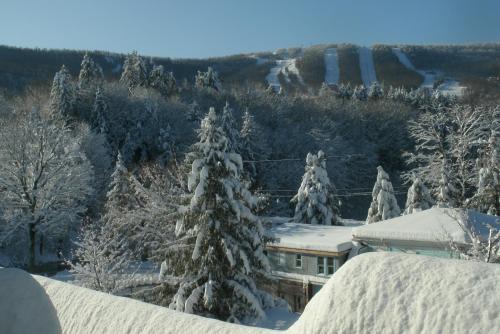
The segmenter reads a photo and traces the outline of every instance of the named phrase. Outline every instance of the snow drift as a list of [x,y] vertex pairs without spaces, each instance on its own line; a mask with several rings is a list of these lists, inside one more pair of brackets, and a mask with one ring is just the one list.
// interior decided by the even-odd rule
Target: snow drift
[[471,262],[460,260],[446,260],[418,255],[396,254],[383,252],[360,255],[348,261],[307,305],[303,315],[289,330],[293,333],[313,334],[328,333],[500,333],[500,288],[497,281],[500,276],[500,265]]
[[[358,256],[348,262],[336,273],[307,306],[303,315],[287,332],[291,334],[326,333],[500,333],[500,288],[497,283],[500,276],[500,266],[456,260],[445,260],[415,255],[383,253],[371,253]],[[42,333],[194,333],[277,333],[275,331],[235,325],[169,310],[137,301],[93,291],[39,276],[33,276],[17,269],[0,269],[0,322],[2,329],[9,333],[37,332]]]

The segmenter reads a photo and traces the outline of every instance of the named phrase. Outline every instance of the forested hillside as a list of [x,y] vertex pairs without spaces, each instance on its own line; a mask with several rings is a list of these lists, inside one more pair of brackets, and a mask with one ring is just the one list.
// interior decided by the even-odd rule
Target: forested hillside
[[[359,84],[359,70],[345,71],[356,66],[356,49],[353,45],[331,46],[339,60],[338,84],[326,84],[317,78],[326,67],[320,64],[325,48],[297,49],[254,55],[202,60],[175,60],[143,57],[135,52],[125,56],[113,54],[2,48],[0,53],[1,81],[4,90],[0,98],[0,190],[3,199],[0,209],[0,260],[37,271],[44,263],[58,263],[72,257],[105,263],[101,273],[120,272],[123,258],[160,263],[166,260],[181,275],[180,262],[196,267],[196,259],[182,261],[184,249],[197,250],[211,261],[231,248],[244,249],[234,241],[250,235],[233,235],[229,228],[225,248],[204,249],[207,236],[192,237],[202,229],[197,222],[206,219],[244,220],[255,239],[257,249],[263,241],[261,221],[253,216],[302,216],[316,221],[308,207],[313,207],[335,224],[342,224],[341,218],[375,220],[386,219],[419,206],[421,188],[430,194],[424,200],[444,206],[468,207],[498,215],[498,134],[500,122],[497,92],[483,88],[496,86],[494,56],[478,75],[489,76],[479,90],[470,87],[461,95],[446,94],[446,90],[422,88],[415,74],[427,70],[419,60],[419,48],[393,49],[381,46],[372,48],[377,81],[367,88]],[[92,288],[112,292],[120,289],[115,279],[97,284],[87,277]],[[256,271],[267,270],[268,266],[259,256],[251,260]],[[384,76],[390,74],[395,85],[407,80],[409,87],[394,87],[383,83]],[[84,277],[89,268],[74,266]],[[246,278],[238,284],[254,289]],[[242,264],[249,259],[240,253]],[[495,48],[483,53],[495,55]],[[441,66],[438,60],[428,66]],[[81,240],[74,254],[76,239]],[[390,64],[405,59],[399,66]],[[221,204],[214,207],[213,197]],[[269,79],[276,85],[266,86]],[[221,314],[229,316],[225,308]]]

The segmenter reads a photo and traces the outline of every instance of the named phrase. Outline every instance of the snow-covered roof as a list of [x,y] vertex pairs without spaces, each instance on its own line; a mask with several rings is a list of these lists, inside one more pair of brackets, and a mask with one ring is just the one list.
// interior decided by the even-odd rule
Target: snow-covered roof
[[308,304],[298,321],[285,332],[280,332],[232,324],[178,312],[162,307],[94,291],[14,269],[0,269],[0,322],[3,333],[187,333],[196,334],[225,333],[229,334],[272,333],[303,334],[366,333],[500,333],[500,288],[498,281],[500,266],[460,260],[448,260],[422,256],[381,252],[364,254],[351,259],[337,271]]
[[337,226],[317,225],[290,223],[275,224],[268,232],[268,236],[275,238],[274,242],[268,245],[286,248],[298,249],[314,251],[335,252],[343,252],[349,250],[352,246],[352,227],[344,226]]
[[[371,239],[394,240],[411,241],[434,242],[439,243],[453,241],[459,243],[465,243],[469,242],[468,237],[456,219],[463,219],[459,210],[434,207],[430,209],[358,227],[353,229],[353,237],[356,239]],[[496,225],[500,224],[498,217],[478,213],[467,209],[466,215],[475,232],[483,236],[487,236],[488,232],[486,224]]]
[[323,277],[311,275],[309,275],[294,273],[279,271],[272,271],[272,274],[277,277],[286,278],[286,279],[295,281],[300,282],[308,282],[318,284],[324,284],[330,279],[327,277]]
[[358,256],[346,262],[310,301],[298,321],[289,329],[289,333],[313,334],[322,333],[500,333],[500,286],[497,281],[500,276],[500,266],[469,261],[443,259],[415,255],[381,252],[373,252]]

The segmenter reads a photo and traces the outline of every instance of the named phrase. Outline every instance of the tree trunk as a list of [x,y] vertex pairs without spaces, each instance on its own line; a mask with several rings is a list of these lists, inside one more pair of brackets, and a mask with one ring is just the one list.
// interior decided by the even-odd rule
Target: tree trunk
[[29,257],[28,270],[32,272],[35,268],[36,260],[36,235],[35,224],[30,222],[29,227],[29,243],[30,241]]

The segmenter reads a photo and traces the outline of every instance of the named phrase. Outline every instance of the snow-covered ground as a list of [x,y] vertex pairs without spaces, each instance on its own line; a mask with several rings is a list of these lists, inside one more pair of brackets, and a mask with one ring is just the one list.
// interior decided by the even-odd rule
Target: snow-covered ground
[[270,73],[266,76],[266,80],[270,86],[272,86],[275,91],[279,91],[281,85],[279,79],[279,73],[282,73],[286,82],[288,83],[292,82],[289,76],[290,73],[295,75],[301,85],[305,85],[296,65],[297,58],[289,58],[291,59],[276,60],[275,65],[271,68]]
[[372,52],[372,49],[367,47],[361,47],[358,49],[359,55],[359,59],[361,75],[362,82],[365,87],[369,87],[377,81]]
[[[424,80],[420,87],[422,88],[433,89],[436,81],[444,75],[441,72],[433,70],[420,70],[415,68],[415,67],[405,53],[399,48],[392,48],[393,52],[401,63],[407,68],[416,72],[423,76]],[[437,87],[437,90],[446,95],[460,96],[463,94],[465,87],[460,85],[457,81],[450,78],[443,78],[444,82]]]
[[276,330],[286,330],[295,323],[300,316],[300,313],[291,312],[286,308],[280,308],[276,307],[271,309],[266,310],[266,318],[261,320],[247,323],[250,326]]
[[329,85],[338,85],[339,79],[339,69],[337,49],[335,48],[328,48],[325,52],[324,58],[326,70],[325,77],[325,82]]
[[[303,314],[286,332],[290,334],[354,333],[500,333],[500,288],[498,281],[500,266],[460,260],[448,260],[416,255],[389,253],[365,253],[350,260],[340,268],[307,305]],[[0,323],[2,332],[11,333],[183,333],[197,334],[226,333],[236,334],[259,333],[279,333],[273,330],[232,324],[174,311],[126,298],[114,296],[82,288],[15,269],[0,269]],[[262,324],[275,328],[284,328],[293,320],[294,314],[281,314],[287,310],[274,310]]]

